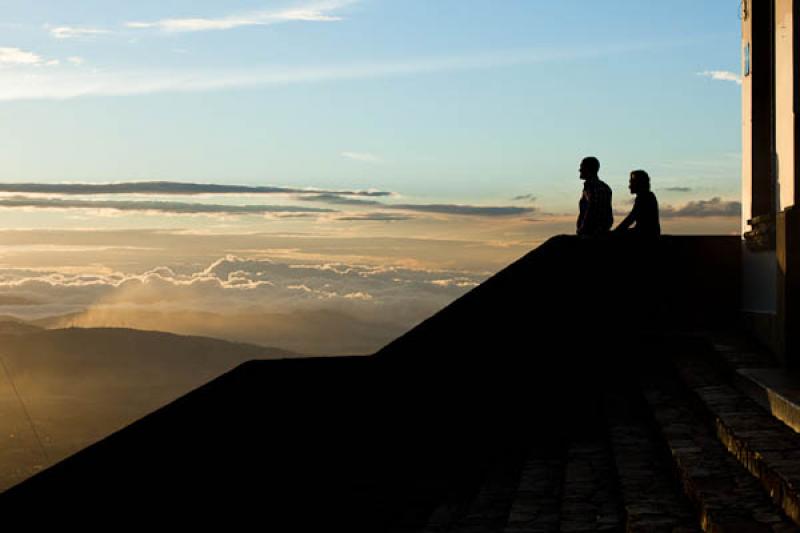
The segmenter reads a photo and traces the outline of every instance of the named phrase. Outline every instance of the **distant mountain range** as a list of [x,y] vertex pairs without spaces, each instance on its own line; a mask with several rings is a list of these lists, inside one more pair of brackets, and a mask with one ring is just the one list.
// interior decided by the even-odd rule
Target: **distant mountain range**
[[285,350],[196,336],[182,336],[169,333],[117,328],[93,328],[47,329],[9,317],[0,317],[0,485],[1,491],[153,411],[248,360],[299,357],[299,354]]
[[342,311],[321,309],[277,313],[258,310],[234,313],[221,313],[184,309],[165,311],[142,310],[141,308],[109,306],[91,308],[85,311],[30,321],[29,323],[49,329],[75,327],[115,327],[162,331],[185,335],[200,335],[220,339],[245,342],[266,346],[276,346],[299,353],[324,356],[353,354],[360,355],[373,353],[410,328],[413,324],[364,319]]

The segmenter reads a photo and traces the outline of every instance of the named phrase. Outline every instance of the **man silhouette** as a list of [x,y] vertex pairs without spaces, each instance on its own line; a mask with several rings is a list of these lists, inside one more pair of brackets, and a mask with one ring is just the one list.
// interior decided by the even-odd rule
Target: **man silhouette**
[[598,178],[600,164],[598,159],[594,157],[587,157],[582,160],[579,169],[579,178],[584,181],[583,192],[579,204],[579,215],[577,221],[577,235],[593,237],[607,233],[613,224],[613,218],[611,201],[612,197],[612,192],[609,186]]

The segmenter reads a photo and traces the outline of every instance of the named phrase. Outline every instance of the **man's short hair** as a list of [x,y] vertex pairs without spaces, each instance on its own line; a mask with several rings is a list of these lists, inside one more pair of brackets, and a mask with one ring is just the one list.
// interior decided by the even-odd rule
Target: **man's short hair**
[[647,172],[643,170],[633,170],[630,175],[633,180],[642,185],[643,185],[644,189],[649,191],[651,187],[650,178]]
[[594,173],[598,173],[600,169],[600,162],[596,157],[590,156],[585,158],[581,161],[587,171]]

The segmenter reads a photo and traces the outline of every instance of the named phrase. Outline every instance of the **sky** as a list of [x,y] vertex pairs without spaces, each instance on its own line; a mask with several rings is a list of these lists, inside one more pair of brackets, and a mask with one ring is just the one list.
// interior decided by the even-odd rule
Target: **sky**
[[617,222],[632,206],[626,183],[631,170],[642,168],[650,172],[667,233],[735,233],[739,230],[741,145],[740,30],[738,2],[717,0],[664,2],[573,0],[245,0],[73,1],[5,2],[0,49],[0,298],[0,314],[31,318],[80,313],[79,325],[136,325],[131,308],[241,310],[289,313],[329,307],[364,320],[378,316],[392,324],[384,339],[428,315],[553,235],[573,232],[580,187],[576,169],[583,155],[601,159],[601,176],[613,189]]

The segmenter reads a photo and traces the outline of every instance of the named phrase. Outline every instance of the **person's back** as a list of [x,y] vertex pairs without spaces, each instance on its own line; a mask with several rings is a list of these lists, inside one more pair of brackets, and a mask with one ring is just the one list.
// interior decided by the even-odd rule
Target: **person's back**
[[636,220],[636,225],[631,229],[639,235],[648,236],[659,236],[661,232],[657,199],[652,191],[645,191],[637,194],[634,204],[634,209],[637,213]]
[[644,170],[631,171],[629,186],[631,193],[636,195],[633,208],[630,213],[620,224],[615,231],[628,231],[633,235],[644,237],[657,237],[661,234],[658,203],[656,197],[650,188],[650,177]]
[[598,178],[598,174],[600,166],[598,160],[593,157],[587,157],[581,163],[579,171],[580,177],[584,182],[583,192],[579,204],[579,214],[577,222],[577,234],[583,236],[597,236],[608,232],[613,224],[612,199],[612,192],[610,187]]

